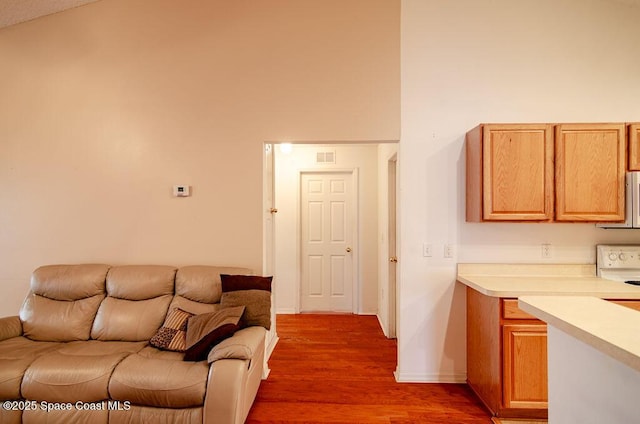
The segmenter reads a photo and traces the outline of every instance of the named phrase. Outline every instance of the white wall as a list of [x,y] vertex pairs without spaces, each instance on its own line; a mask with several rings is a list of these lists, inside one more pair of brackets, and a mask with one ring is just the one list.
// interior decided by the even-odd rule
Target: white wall
[[637,422],[640,415],[640,404],[637,397],[640,392],[640,372],[552,325],[548,325],[548,360],[549,424],[627,424]]
[[[105,263],[216,264],[245,266],[261,273],[263,252],[262,165],[265,140],[395,140],[399,139],[399,0],[185,0],[104,0],[9,27],[0,29],[0,289],[0,316],[15,315],[28,290],[30,273],[40,264],[98,262]],[[193,197],[177,199],[170,195],[173,183],[193,186]]]
[[[595,262],[594,245],[599,242],[640,242],[638,230],[602,230],[588,224],[473,224],[464,222],[464,162],[463,145],[465,132],[482,122],[547,122],[640,121],[640,53],[637,46],[640,35],[640,8],[623,2],[599,0],[458,0],[454,1],[422,0],[403,0],[401,14],[401,77],[400,218],[401,232],[400,271],[401,277],[398,379],[424,381],[464,381],[466,377],[464,291],[455,284],[456,262],[541,262],[540,243],[552,243],[553,257],[549,262]],[[442,250],[445,243],[455,244],[456,253],[453,259],[443,259]],[[422,257],[422,245],[426,242],[433,244],[434,257]]]
[[[275,299],[277,313],[294,313],[299,311],[299,232],[300,171],[336,169],[347,170],[357,170],[359,186],[357,192],[358,216],[359,224],[357,246],[354,250],[354,254],[358,255],[359,266],[357,272],[359,279],[358,314],[375,314],[377,310],[378,269],[377,265],[378,255],[377,237],[378,225],[378,193],[377,144],[329,145],[312,145],[294,144],[290,154],[283,154],[277,144],[274,149],[275,159],[275,199],[278,212],[275,218],[275,253]],[[316,152],[328,150],[336,151],[336,161],[334,165],[315,163]]]

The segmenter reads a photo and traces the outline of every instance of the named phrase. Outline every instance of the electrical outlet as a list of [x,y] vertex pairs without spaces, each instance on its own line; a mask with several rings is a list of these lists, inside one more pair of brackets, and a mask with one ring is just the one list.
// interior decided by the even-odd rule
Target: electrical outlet
[[552,257],[552,248],[550,243],[543,243],[541,246],[541,257],[547,259]]
[[445,244],[444,247],[444,258],[453,258],[454,254],[454,245],[450,244]]
[[427,243],[424,243],[423,246],[423,256],[426,257],[432,257],[432,245]]

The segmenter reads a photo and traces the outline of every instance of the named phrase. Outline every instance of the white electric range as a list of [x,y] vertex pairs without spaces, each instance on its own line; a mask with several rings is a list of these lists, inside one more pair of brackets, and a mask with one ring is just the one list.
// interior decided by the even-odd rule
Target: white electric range
[[622,282],[635,285],[640,285],[640,245],[596,245],[597,257],[597,276],[611,280]]

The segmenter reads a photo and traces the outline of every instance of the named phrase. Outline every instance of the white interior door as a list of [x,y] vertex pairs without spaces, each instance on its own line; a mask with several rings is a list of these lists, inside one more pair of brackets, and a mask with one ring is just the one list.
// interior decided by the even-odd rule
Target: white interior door
[[305,312],[313,311],[340,312],[353,312],[353,243],[355,226],[353,172],[313,172],[301,174],[301,294],[300,311]]

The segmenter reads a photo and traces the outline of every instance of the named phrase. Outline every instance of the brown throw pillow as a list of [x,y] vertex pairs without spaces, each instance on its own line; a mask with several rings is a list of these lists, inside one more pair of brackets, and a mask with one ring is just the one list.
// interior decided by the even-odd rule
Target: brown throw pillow
[[188,322],[186,336],[186,349],[184,359],[186,361],[200,361],[206,359],[211,348],[232,335],[241,328],[241,320],[245,307],[243,306],[221,309],[215,312],[196,315],[190,318]]
[[150,345],[160,349],[180,352],[184,352],[186,349],[186,332],[188,319],[194,315],[179,308],[173,308],[168,314],[162,326],[153,337],[149,341]]
[[237,306],[245,306],[245,311],[242,318],[244,322],[247,326],[261,326],[270,330],[271,316],[271,289],[272,277],[221,274],[222,290],[222,294],[220,303],[221,307],[226,308]]

